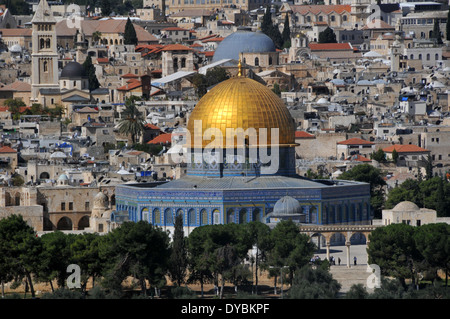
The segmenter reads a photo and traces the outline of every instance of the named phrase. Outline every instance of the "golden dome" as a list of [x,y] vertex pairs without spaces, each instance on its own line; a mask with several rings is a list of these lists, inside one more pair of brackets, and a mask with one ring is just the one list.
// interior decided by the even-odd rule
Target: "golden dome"
[[[226,142],[227,129],[241,129],[245,130],[254,128],[258,139],[258,146],[271,145],[271,128],[278,128],[279,139],[278,146],[295,146],[295,126],[294,121],[284,103],[272,90],[254,80],[244,77],[238,76],[229,79],[217,85],[209,92],[202,97],[190,115],[187,128],[191,135],[191,146],[194,147],[194,121],[201,120],[202,137],[208,128],[216,128],[220,130],[223,137],[223,147],[230,147]],[[263,134],[264,141],[259,140],[260,128],[267,128],[267,140]],[[209,140],[203,138],[203,147],[209,145],[213,141],[217,141],[214,136]],[[251,138],[248,138],[249,147],[252,147]],[[200,133],[199,127],[195,126],[196,132]],[[234,147],[238,146],[236,138]]]

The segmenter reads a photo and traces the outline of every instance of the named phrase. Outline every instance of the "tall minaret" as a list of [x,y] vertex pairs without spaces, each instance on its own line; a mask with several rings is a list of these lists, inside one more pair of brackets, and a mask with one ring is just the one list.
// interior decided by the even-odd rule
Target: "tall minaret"
[[47,101],[38,101],[39,90],[44,88],[47,89],[59,89],[58,74],[58,58],[56,32],[56,21],[46,0],[41,0],[32,19],[32,70],[31,74],[32,90],[32,101],[38,103],[45,105]]

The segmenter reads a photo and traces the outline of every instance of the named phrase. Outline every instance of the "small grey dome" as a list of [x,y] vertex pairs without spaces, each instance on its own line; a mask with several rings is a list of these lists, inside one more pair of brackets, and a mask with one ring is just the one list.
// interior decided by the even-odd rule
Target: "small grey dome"
[[408,201],[404,201],[399,203],[391,210],[396,211],[413,211],[420,210],[420,209],[415,203]]
[[274,216],[288,216],[301,215],[302,213],[302,208],[300,204],[297,200],[292,197],[288,196],[284,196],[276,202],[272,214]]
[[83,78],[87,76],[84,68],[80,63],[76,62],[69,62],[62,70],[60,77],[62,79],[76,79]]
[[246,29],[239,29],[235,32],[226,37],[218,46],[214,54],[213,58],[213,62],[219,61],[223,59],[231,59],[238,60],[241,52],[245,53],[254,52],[254,53],[261,52],[275,52],[276,48],[271,38],[265,34],[259,31],[255,32],[250,31]]

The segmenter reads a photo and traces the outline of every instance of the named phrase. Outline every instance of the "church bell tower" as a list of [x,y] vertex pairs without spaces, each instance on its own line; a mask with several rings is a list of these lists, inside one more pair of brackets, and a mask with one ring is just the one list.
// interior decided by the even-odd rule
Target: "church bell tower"
[[59,89],[58,76],[58,60],[56,32],[56,21],[46,0],[40,0],[39,4],[32,20],[32,91],[32,101],[37,103],[46,104],[45,101],[38,101],[39,89]]

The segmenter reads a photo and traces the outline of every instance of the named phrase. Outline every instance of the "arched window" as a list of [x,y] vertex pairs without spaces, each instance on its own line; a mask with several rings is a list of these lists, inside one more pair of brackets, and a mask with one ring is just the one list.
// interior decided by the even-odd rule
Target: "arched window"
[[181,216],[182,220],[182,224],[184,225],[184,214],[182,209],[178,209],[176,213],[176,218],[178,218],[178,216]]
[[196,225],[196,214],[195,209],[190,209],[188,212],[188,226],[191,226]]
[[208,223],[208,214],[206,210],[207,209],[202,209],[200,213],[200,225],[207,225]]
[[143,208],[141,212],[141,220],[148,222],[149,222],[149,212],[148,208]]
[[254,61],[255,66],[259,66],[259,59],[257,56]]
[[15,198],[15,206],[20,206],[21,197],[20,193],[16,193]]
[[239,224],[244,224],[248,222],[248,213],[247,209],[243,208],[245,209],[241,209],[239,213]]
[[213,224],[218,224],[222,223],[220,221],[220,211],[217,209],[215,209],[212,214]]
[[182,58],[181,61],[181,68],[185,68],[186,66],[186,58]]
[[227,220],[226,218],[228,225],[229,223],[233,223],[235,222],[235,218],[234,209],[229,209],[227,212]]
[[48,39],[46,39],[46,48],[50,48],[51,46],[51,41],[48,37]]
[[173,66],[174,70],[177,70],[178,68],[178,58],[174,58],[173,62]]
[[173,225],[173,217],[172,212],[170,208],[167,208],[164,212],[164,223],[165,227],[167,225]]
[[153,211],[153,215],[152,217],[154,226],[155,225],[157,225],[161,223],[161,213],[159,209],[157,208],[156,207]]
[[269,57],[269,65],[272,65],[273,61],[272,62],[272,57]]
[[256,208],[253,212],[253,216],[252,221],[262,221],[262,213],[260,209],[258,208]]
[[45,41],[42,37],[40,40],[40,49],[43,49],[45,46]]
[[49,62],[45,61],[43,63],[43,70],[44,72],[48,72],[48,63]]

